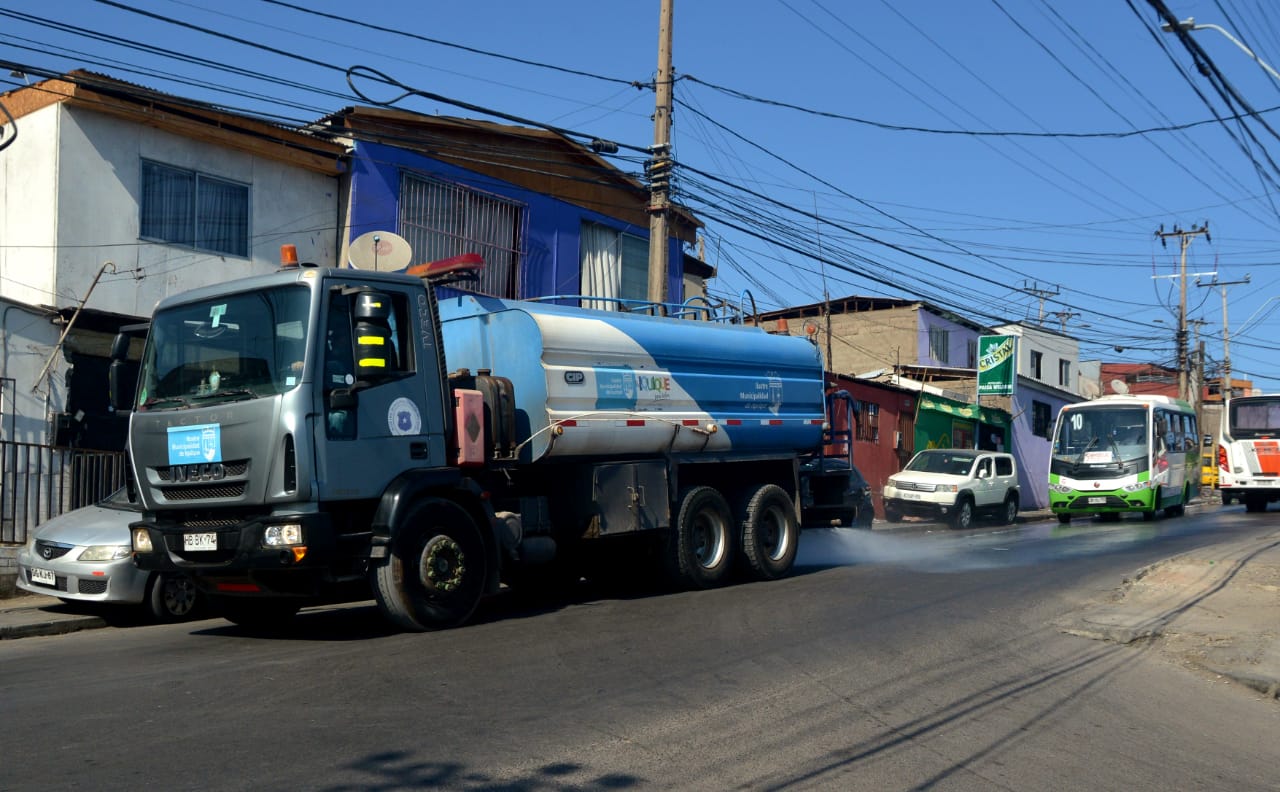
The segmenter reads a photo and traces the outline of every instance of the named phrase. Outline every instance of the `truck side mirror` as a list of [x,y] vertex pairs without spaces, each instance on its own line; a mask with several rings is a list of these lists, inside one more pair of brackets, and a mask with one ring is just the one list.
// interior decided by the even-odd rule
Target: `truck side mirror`
[[110,349],[111,363],[108,370],[108,397],[110,405],[118,412],[127,412],[133,409],[136,397],[139,362],[128,359],[133,339],[144,338],[149,328],[149,324],[138,324],[121,327],[112,342]]

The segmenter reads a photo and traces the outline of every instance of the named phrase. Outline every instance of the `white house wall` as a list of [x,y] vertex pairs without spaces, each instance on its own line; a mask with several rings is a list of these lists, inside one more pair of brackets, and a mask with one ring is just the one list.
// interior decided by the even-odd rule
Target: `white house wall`
[[57,130],[61,115],[51,108],[21,118],[17,123],[18,135],[14,143],[0,153],[0,297],[32,305],[50,304],[53,298],[56,245],[56,224],[52,222],[57,210],[56,190]]
[[[60,334],[60,329],[52,323],[50,313],[0,298],[0,440],[28,443],[45,443],[47,435],[50,413],[58,411],[65,400],[64,379],[60,376],[47,378],[44,385],[33,392],[32,385],[42,369]],[[59,372],[65,369],[65,360],[55,355],[54,366]]]
[[[6,177],[19,171],[38,199],[28,202],[7,186],[4,234],[7,271],[19,269],[31,284],[21,288],[6,278],[3,295],[24,302],[64,307],[80,303],[103,264],[112,262],[88,301],[91,308],[128,315],[148,316],[159,299],[189,289],[271,271],[278,266],[280,244],[295,243],[301,260],[331,266],[336,259],[337,180],[274,160],[191,139],[88,110],[57,104],[23,117],[18,143],[5,154]],[[144,158],[250,185],[251,258],[201,253],[183,247],[139,240],[141,162]]]

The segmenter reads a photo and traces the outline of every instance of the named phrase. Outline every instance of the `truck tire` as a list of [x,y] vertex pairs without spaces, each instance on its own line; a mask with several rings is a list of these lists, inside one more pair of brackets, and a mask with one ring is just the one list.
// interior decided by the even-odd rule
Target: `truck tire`
[[390,558],[371,572],[374,595],[384,615],[397,626],[407,631],[420,632],[459,626],[473,614],[483,594],[488,570],[484,541],[472,518],[455,503],[429,497],[411,507],[392,542]]
[[972,525],[974,512],[973,500],[967,496],[962,496],[957,502],[954,510],[951,516],[950,523],[952,528],[959,530],[967,529]]
[[213,603],[223,618],[249,631],[262,633],[279,631],[287,627],[301,607],[297,600],[260,597],[213,597]]
[[183,574],[170,574],[156,573],[149,582],[146,603],[149,614],[154,621],[162,623],[179,622],[194,618],[199,615],[203,604],[202,597],[191,578]]
[[665,560],[669,577],[679,585],[702,589],[714,587],[725,582],[731,569],[734,556],[732,518],[729,506],[719,491],[709,486],[696,486],[684,491],[678,500],[677,518],[666,542]]
[[1244,496],[1243,500],[1246,508],[1246,512],[1253,513],[1257,513],[1266,512],[1268,501],[1265,495],[1258,495],[1249,493]]
[[799,525],[792,500],[782,488],[772,484],[765,484],[747,494],[738,512],[741,522],[741,547],[749,575],[756,580],[772,580],[786,575],[792,567],[798,549]]

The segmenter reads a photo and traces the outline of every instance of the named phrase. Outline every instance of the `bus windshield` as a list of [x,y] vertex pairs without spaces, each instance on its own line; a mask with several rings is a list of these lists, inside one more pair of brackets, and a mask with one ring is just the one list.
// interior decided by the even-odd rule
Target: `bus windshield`
[[152,321],[141,366],[137,404],[138,410],[177,409],[206,404],[271,396],[294,388],[301,379],[305,353],[309,313],[310,290],[303,286],[290,286],[223,296],[208,301],[183,305],[157,313]]
[[1250,397],[1246,399],[1235,399],[1230,402],[1230,411],[1229,436],[1234,439],[1255,439],[1263,437],[1273,438],[1280,437],[1280,396],[1272,398]]
[[1124,462],[1146,458],[1148,453],[1149,424],[1147,410],[1142,407],[1111,407],[1103,409],[1078,409],[1070,411],[1059,424],[1059,431],[1053,445],[1053,458],[1072,464]]

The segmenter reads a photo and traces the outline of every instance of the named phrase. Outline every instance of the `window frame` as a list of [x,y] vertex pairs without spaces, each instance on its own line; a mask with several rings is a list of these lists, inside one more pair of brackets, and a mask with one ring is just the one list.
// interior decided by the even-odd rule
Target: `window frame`
[[[139,182],[139,221],[138,236],[142,240],[177,246],[205,253],[244,259],[252,258],[252,185],[212,173],[182,167],[143,157],[140,161]],[[148,215],[160,211],[149,212],[150,202],[149,173],[159,171],[191,179],[189,195],[185,196],[187,218],[176,221],[166,217],[149,221]],[[202,201],[201,186],[206,183],[226,188],[234,188],[242,197],[242,216],[231,218],[211,217]],[[206,231],[210,223],[233,224],[238,227],[233,229],[235,249],[215,247],[204,241],[212,236]],[[188,237],[167,233],[176,222],[189,222]]]

